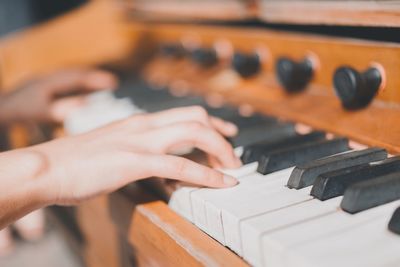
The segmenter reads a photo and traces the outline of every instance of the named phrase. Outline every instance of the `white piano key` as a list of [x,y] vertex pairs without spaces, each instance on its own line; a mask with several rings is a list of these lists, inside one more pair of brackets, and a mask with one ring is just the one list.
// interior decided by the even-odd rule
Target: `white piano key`
[[269,188],[272,187],[283,187],[293,168],[265,176],[258,173],[254,173],[249,175],[238,177],[240,184],[232,188],[222,189],[215,189],[205,188],[191,193],[191,199],[193,210],[193,216],[196,225],[223,244],[225,243],[222,227],[221,212],[220,207],[223,203],[228,202],[253,195],[255,191],[260,190],[260,186],[265,185],[261,190],[265,191],[265,187]]
[[265,188],[259,187],[260,190],[253,193],[236,201],[231,201],[221,206],[222,223],[224,231],[226,245],[241,256],[243,255],[241,244],[240,226],[240,222],[245,219],[265,213],[285,208],[291,205],[312,199],[312,198],[309,194],[311,188],[306,188],[299,190],[293,190],[285,187],[281,188]]
[[[197,191],[208,190],[197,187],[181,187],[173,193],[170,199],[169,204],[170,208],[188,220],[194,223],[197,222],[196,224],[201,230],[206,230],[204,226],[206,224],[205,220],[205,216],[204,205],[196,204],[196,200],[193,202],[191,199],[191,193]],[[239,179],[243,175],[249,172],[254,172],[258,165],[251,164],[247,164],[237,169],[220,169],[224,173],[229,173],[230,175],[234,175]],[[209,189],[212,190],[217,190],[215,189]],[[200,211],[203,209],[203,212]]]
[[352,215],[339,210],[312,220],[305,221],[283,229],[277,230],[262,236],[261,245],[262,243],[263,266],[269,266],[274,267],[281,266],[285,266],[285,255],[290,251],[311,243],[339,233],[348,229],[353,228],[375,219],[384,216],[390,217],[391,212],[397,207],[399,206],[400,202],[397,201],[356,214]]
[[182,187],[178,189],[174,191],[174,192],[171,196],[168,204],[170,208],[183,217],[191,222],[194,222],[192,209],[192,205],[190,199],[190,194],[191,192],[199,189],[198,187]]
[[225,245],[224,233],[222,220],[221,209],[219,203],[229,201],[235,197],[242,198],[252,195],[255,187],[254,185],[258,185],[262,184],[267,187],[270,188],[284,187],[287,181],[287,177],[291,171],[291,169],[279,172],[267,176],[257,173],[243,177],[239,185],[233,189],[224,191],[219,194],[214,196],[210,195],[207,201],[205,201],[207,224],[207,233]]
[[86,105],[80,109],[73,112],[64,122],[64,127],[69,134],[77,134],[86,132],[105,125],[114,121],[126,118],[134,114],[143,113],[144,111],[135,106],[128,98],[117,99],[109,92],[98,92],[89,96]]
[[400,238],[386,229],[390,218],[390,212],[385,215],[369,221],[355,227],[344,230],[328,237],[320,239],[288,251],[284,256],[284,266],[315,267],[325,266],[329,267],[345,266],[360,267],[393,266],[400,266]]
[[262,266],[262,255],[261,240],[262,236],[276,230],[282,229],[303,221],[309,220],[325,214],[334,212],[340,204],[342,197],[338,197],[324,202],[314,199],[297,204],[290,207],[271,212],[242,221],[240,225],[241,238],[242,242],[243,254],[244,259],[254,266]]
[[[217,194],[224,189],[214,189],[204,188],[200,190],[191,191],[190,196],[190,200],[192,207],[192,213],[194,222],[202,231],[208,232],[207,221],[207,216],[205,206],[206,198],[205,196],[210,192],[214,192],[211,194]],[[258,163],[252,163],[243,166],[237,169],[221,169],[220,171],[235,177],[240,181],[244,177],[248,174],[253,173],[256,171]],[[213,237],[219,241],[219,242],[224,243],[224,239],[219,236]]]

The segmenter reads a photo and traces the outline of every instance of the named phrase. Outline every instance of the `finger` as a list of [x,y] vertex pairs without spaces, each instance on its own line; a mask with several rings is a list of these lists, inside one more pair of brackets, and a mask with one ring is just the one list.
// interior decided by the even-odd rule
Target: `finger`
[[182,181],[194,184],[210,187],[222,188],[234,186],[238,183],[235,178],[217,171],[184,158],[167,155],[147,155],[144,161],[148,170],[148,176],[154,176]]
[[45,87],[51,93],[56,95],[60,95],[73,92],[77,92],[79,90],[89,91],[107,90],[111,90],[116,88],[118,83],[116,77],[111,73],[106,71],[98,70],[69,70],[56,73],[41,81],[40,85]]
[[49,112],[50,116],[50,117],[53,121],[61,123],[62,122],[71,114],[75,111],[81,109],[86,103],[86,98],[82,96],[78,96],[76,97],[71,97],[65,98],[55,101],[51,104]]
[[161,128],[146,133],[146,139],[153,140],[155,141],[150,144],[154,151],[163,150],[158,152],[166,153],[177,146],[188,145],[197,148],[218,159],[225,168],[236,168],[241,166],[240,160],[236,156],[232,147],[219,133],[212,128],[208,127],[196,122],[185,122],[181,123],[175,124]]
[[211,124],[220,132],[225,136],[231,137],[237,135],[238,131],[238,129],[236,125],[232,123],[228,122],[216,117],[210,117]]
[[232,136],[237,133],[237,129],[236,125],[218,118],[211,117],[203,107],[199,106],[193,106],[189,107],[177,108],[164,111],[160,112],[149,115],[149,118],[153,127],[159,127],[175,123],[189,121],[195,121],[203,123],[205,125],[214,127],[217,131],[226,136]]

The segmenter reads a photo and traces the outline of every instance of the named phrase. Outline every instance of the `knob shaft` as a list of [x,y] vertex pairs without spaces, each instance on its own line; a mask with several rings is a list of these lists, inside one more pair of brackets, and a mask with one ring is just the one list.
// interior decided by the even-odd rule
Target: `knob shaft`
[[336,93],[340,99],[342,104],[345,109],[352,110],[359,109],[365,107],[372,101],[374,97],[377,93],[382,83],[382,76],[380,72],[376,67],[372,67],[361,73],[351,67],[347,66],[344,66],[337,69],[334,75],[334,86]]
[[313,69],[313,65],[310,59],[305,59],[300,62],[296,62],[290,59],[284,57],[277,60],[276,69],[278,79],[281,84],[286,91],[291,93],[300,91],[304,90],[312,79],[314,74]]
[[260,58],[257,53],[251,54],[235,53],[232,60],[232,66],[236,71],[238,74],[244,78],[249,78],[255,75],[260,72],[261,68],[261,65]]
[[181,44],[175,43],[167,43],[169,44],[164,44],[160,46],[160,50],[161,54],[167,57],[176,58],[180,58],[184,57],[186,53],[185,49]]
[[203,67],[210,67],[214,65],[218,62],[218,59],[216,51],[213,49],[199,48],[192,51],[191,56],[194,62]]

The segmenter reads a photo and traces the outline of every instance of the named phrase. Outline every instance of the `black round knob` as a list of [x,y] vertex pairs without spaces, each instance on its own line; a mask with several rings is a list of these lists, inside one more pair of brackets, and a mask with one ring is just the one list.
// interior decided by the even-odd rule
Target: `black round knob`
[[313,66],[312,61],[308,59],[305,59],[299,63],[287,58],[283,57],[278,59],[276,63],[276,73],[279,81],[283,87],[287,92],[298,92],[304,90],[307,86],[313,77],[314,72],[313,71]]
[[194,50],[193,50],[191,54],[191,57],[195,63],[203,67],[210,67],[216,64],[218,61],[217,53],[216,53],[215,49],[199,48]]
[[235,53],[232,60],[232,65],[233,69],[235,69],[238,74],[244,78],[249,78],[255,75],[260,72],[261,68],[261,64],[259,55],[255,53],[251,54]]
[[168,43],[160,46],[160,51],[163,56],[174,58],[182,58],[186,53],[185,49],[181,44],[175,43]]
[[380,72],[376,67],[372,67],[361,73],[351,67],[347,66],[339,67],[335,72],[333,81],[336,93],[340,99],[342,104],[344,108],[351,110],[358,109],[362,108],[368,105],[372,100],[378,91],[381,85],[382,81],[382,76]]

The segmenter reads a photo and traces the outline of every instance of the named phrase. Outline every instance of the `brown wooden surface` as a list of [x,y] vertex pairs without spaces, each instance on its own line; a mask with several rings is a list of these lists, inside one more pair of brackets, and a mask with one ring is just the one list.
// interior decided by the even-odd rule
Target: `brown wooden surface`
[[[400,44],[363,41],[352,39],[343,39],[301,34],[294,34],[264,30],[191,26],[158,26],[153,28],[153,35],[158,38],[158,43],[173,42],[179,42],[184,39],[191,38],[196,39],[200,46],[208,47],[213,45],[217,40],[223,39],[231,44],[238,51],[252,52],[262,49],[268,51],[264,61],[262,73],[256,77],[245,80],[237,76],[226,63],[214,68],[214,73],[199,72],[196,76],[188,70],[195,68],[190,60],[179,60],[156,58],[144,71],[144,77],[150,81],[158,80],[153,76],[164,76],[164,82],[171,86],[178,83],[189,89],[207,95],[215,95],[238,104],[250,105],[263,112],[288,120],[305,123],[313,127],[349,137],[367,145],[384,147],[395,153],[400,152],[400,128],[397,123],[400,113],[400,77],[397,70],[400,65]],[[359,111],[351,112],[344,110],[334,92],[332,85],[332,80],[335,69],[343,65],[349,65],[361,71],[378,62],[386,70],[386,87],[380,91],[373,103],[366,108]],[[311,85],[303,93],[292,95],[286,94],[280,87],[276,79],[274,65],[278,57],[285,56],[295,59],[302,59],[311,53],[318,58],[319,66]]]
[[112,222],[108,206],[108,200],[106,196],[103,196],[86,202],[78,207],[77,214],[78,222],[84,236],[85,243],[82,253],[83,254],[86,266],[91,267],[120,267],[120,259],[119,244],[117,230]]
[[167,205],[160,201],[137,206],[136,211],[133,215],[132,224],[129,235],[129,240],[141,257],[138,259],[140,266],[229,266],[248,266],[244,261],[214,240],[202,232],[197,227],[186,221],[169,209]]
[[251,18],[255,16],[256,12],[254,1],[232,0],[221,0],[217,1],[211,0],[194,1],[160,0],[125,0],[125,4],[129,8],[131,13],[135,18],[158,21],[163,20],[181,21],[188,20],[238,20]]
[[265,21],[277,23],[310,24],[317,24],[363,26],[396,27],[400,27],[400,1],[373,1],[369,0],[357,1],[330,0],[326,1],[284,0],[261,0],[259,12],[259,17]]
[[117,1],[107,0],[93,1],[67,14],[35,27],[0,39],[0,78],[2,87],[10,88],[30,78],[60,69],[80,66],[85,67],[122,59],[134,50],[135,42],[139,36],[136,32],[141,30],[133,24],[127,25],[124,14]]

